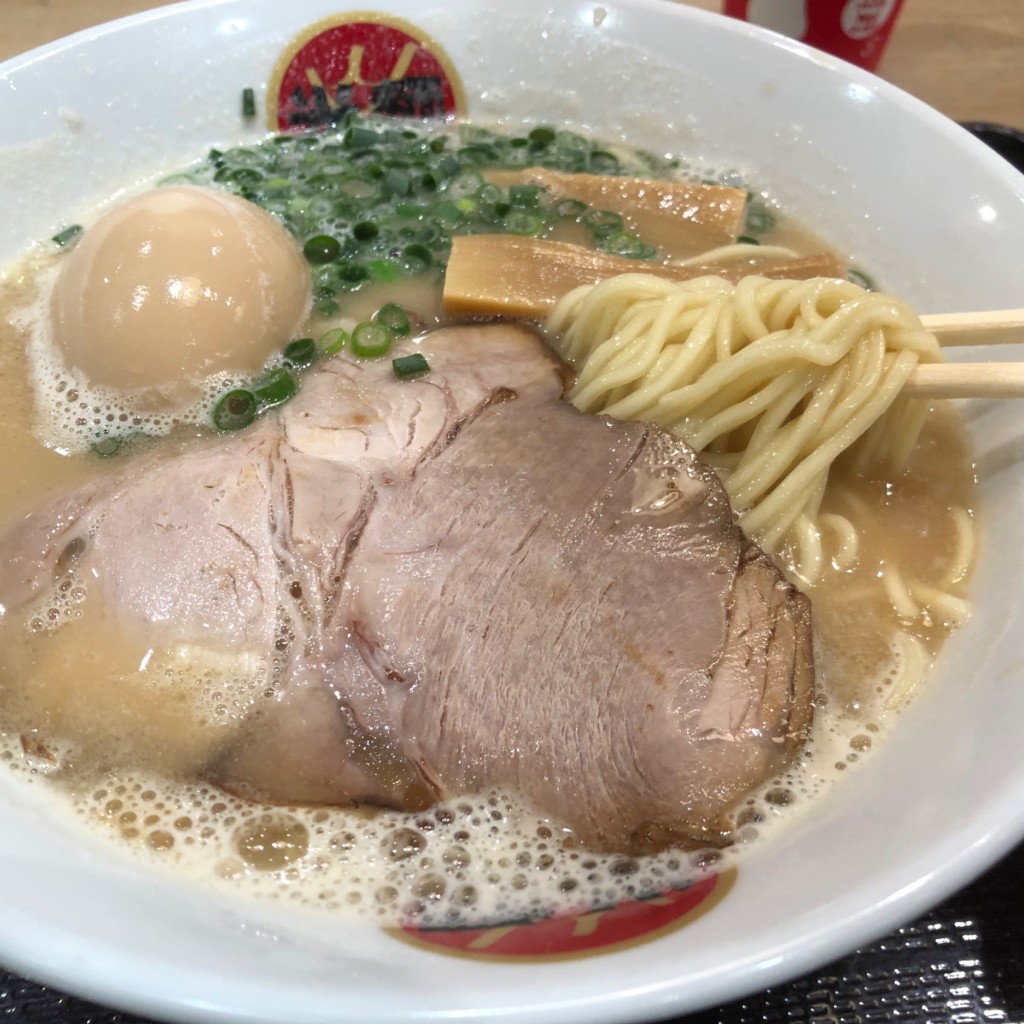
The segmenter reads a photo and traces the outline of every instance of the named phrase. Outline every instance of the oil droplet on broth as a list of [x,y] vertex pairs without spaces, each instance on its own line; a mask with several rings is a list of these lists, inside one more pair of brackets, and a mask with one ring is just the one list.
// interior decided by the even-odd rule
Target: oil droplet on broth
[[147,835],[147,843],[149,847],[155,850],[169,850],[175,845],[175,837],[170,833],[161,829],[157,829]]
[[414,895],[422,899],[434,901],[439,901],[444,895],[447,887],[444,877],[435,873],[424,875],[413,889]]
[[288,815],[267,813],[259,816],[255,821],[248,822],[239,827],[234,836],[233,845],[243,862],[258,871],[278,871],[303,858],[309,849],[309,834],[306,826],[296,819]]
[[382,844],[383,853],[394,861],[400,861],[411,857],[422,851],[426,844],[425,840],[422,834],[410,828],[397,829],[386,836]]

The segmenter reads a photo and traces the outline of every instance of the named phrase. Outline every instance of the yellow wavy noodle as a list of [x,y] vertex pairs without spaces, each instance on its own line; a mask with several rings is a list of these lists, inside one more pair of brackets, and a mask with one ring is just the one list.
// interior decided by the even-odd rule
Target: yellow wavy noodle
[[841,571],[848,571],[855,567],[859,558],[859,535],[857,529],[848,517],[832,513],[824,513],[819,516],[819,527],[822,532],[829,531],[835,534],[838,541],[832,560],[834,567]]
[[893,709],[905,703],[919,688],[931,665],[930,656],[923,642],[918,638],[906,632],[899,632],[894,641],[897,667],[891,690],[884,703],[887,709]]
[[799,560],[795,567],[796,574],[801,578],[819,578],[823,572],[824,562],[824,555],[821,540],[822,534],[817,524],[809,516],[800,516],[793,525],[792,532],[797,541],[796,546]]
[[975,546],[973,525],[969,514],[965,508],[952,508],[951,512],[956,533],[956,541],[955,552],[948,569],[944,580],[945,586],[951,586],[965,579],[973,562]]
[[[820,577],[825,564],[819,508],[833,460],[847,449],[890,472],[902,468],[919,433],[928,405],[900,397],[900,390],[919,361],[940,361],[939,345],[905,302],[838,280],[777,281],[750,275],[735,285],[715,276],[674,283],[643,274],[630,274],[574,290],[557,303],[546,324],[554,345],[578,373],[570,399],[582,411],[656,423],[692,444],[720,472],[743,529],[771,553],[789,552],[796,573],[808,584]],[[838,535],[841,562],[855,557],[856,545],[849,530],[830,520],[826,527]]]
[[900,619],[908,623],[917,619],[920,614],[920,608],[914,598],[910,588],[905,581],[901,572],[894,564],[889,564],[884,567],[881,578],[885,590],[890,602]]
[[926,625],[932,625],[935,618],[948,629],[966,622],[971,612],[970,602],[951,591],[968,573],[974,550],[974,530],[969,514],[963,508],[951,508],[950,515],[955,533],[955,547],[942,579],[936,584],[918,578],[907,578],[891,559],[883,565],[880,578],[887,597],[900,620],[906,623],[918,621]]
[[952,625],[961,624],[969,618],[971,607],[969,602],[942,589],[915,579],[908,584],[909,592],[922,610],[920,614],[931,612],[941,615],[944,621]]
[[785,246],[742,243],[735,243],[715,248],[686,259],[673,259],[668,262],[679,266],[745,262],[753,264],[783,260],[799,259],[801,254]]

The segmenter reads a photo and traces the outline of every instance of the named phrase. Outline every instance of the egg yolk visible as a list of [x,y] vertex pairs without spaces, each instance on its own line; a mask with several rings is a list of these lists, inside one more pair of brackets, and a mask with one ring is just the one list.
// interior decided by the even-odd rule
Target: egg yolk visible
[[56,281],[52,301],[54,334],[66,360],[94,383],[120,389],[148,388],[199,380],[222,371],[256,371],[291,339],[309,309],[310,273],[297,243],[271,215],[249,202],[220,191],[195,187],[163,187],[139,195],[111,210],[86,231],[65,260]]

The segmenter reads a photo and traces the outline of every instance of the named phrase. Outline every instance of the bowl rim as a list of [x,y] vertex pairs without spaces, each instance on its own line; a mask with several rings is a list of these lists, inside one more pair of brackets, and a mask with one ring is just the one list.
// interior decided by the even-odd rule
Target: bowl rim
[[[733,964],[734,972],[708,988],[702,1006],[709,1006],[724,998],[735,999],[803,973],[887,932],[944,899],[983,872],[1016,845],[1024,834],[1024,775],[1009,786],[998,802],[991,801],[969,829],[952,829],[926,860],[931,868],[922,876],[904,879],[896,891],[850,915],[843,930],[832,929],[776,947],[766,959],[766,950],[753,951],[747,960]],[[3,955],[10,965],[30,978],[36,976],[84,997],[143,1014],[157,1014],[169,1020],[261,1019],[248,1016],[235,1018],[230,1006],[184,1004],[170,996],[123,989],[124,973],[145,977],[147,959],[129,950],[129,970],[105,976],[81,972],[87,960],[72,955],[64,965],[53,961],[47,950],[9,948]],[[1024,198],[1024,180],[1009,164],[944,115],[894,85],[831,56],[826,60],[848,79],[867,88],[941,131],[957,146],[973,148],[972,156]],[[32,63],[53,58],[88,41],[138,25],[182,17],[197,9],[241,6],[247,0],[182,0],[176,3],[133,14],[86,29],[0,63],[0,78]],[[643,994],[622,992],[629,1005],[618,1005],[617,999],[589,1006],[575,999],[565,1003],[550,1000],[521,1019],[536,1019],[541,1014],[586,1012],[589,1020],[645,1020],[677,1013],[672,991],[677,980],[666,977],[660,987],[651,987]],[[609,7],[655,12],[662,16],[718,25],[724,17],[701,9],[672,4],[673,14],[667,14],[664,0],[609,0]],[[802,59],[822,63],[822,55],[807,46],[754,25],[728,19],[734,32],[749,38],[766,40]],[[497,1008],[487,1012],[496,1017],[520,1018],[520,1010]],[[1016,818],[1006,815],[1006,807],[1015,802],[1021,809]],[[454,1012],[424,1013],[422,1019],[455,1016]],[[745,979],[737,988],[736,975]],[[0,937],[9,928],[0,925]]]

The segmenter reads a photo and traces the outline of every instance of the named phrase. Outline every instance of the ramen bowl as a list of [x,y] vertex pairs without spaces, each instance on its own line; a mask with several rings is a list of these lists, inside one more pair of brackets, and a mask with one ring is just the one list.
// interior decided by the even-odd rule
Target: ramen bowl
[[[950,640],[925,687],[876,748],[730,869],[656,898],[539,922],[446,932],[387,929],[357,917],[247,898],[118,847],[46,798],[43,787],[0,772],[0,962],[30,977],[94,1000],[163,1020],[314,1023],[346,1019],[381,1022],[487,1018],[527,1022],[653,1020],[706,1007],[782,981],[828,961],[912,918],[976,876],[1024,836],[1024,769],[1017,750],[1024,727],[1024,632],[1017,594],[1023,556],[1024,423],[1011,403],[977,402],[963,406],[979,475],[980,550],[972,590],[973,616]],[[340,23],[370,24],[368,40],[396,30],[431,50],[430,74],[444,87],[408,100],[454,110],[481,122],[567,124],[607,139],[685,157],[694,168],[734,170],[924,313],[1021,306],[1019,238],[1024,237],[1024,178],[955,124],[869,74],[757,28],[658,0],[579,2],[451,0],[435,5],[389,0],[347,16],[333,0],[182,3],[89,31],[0,65],[0,180],[7,202],[0,234],[0,260],[9,261],[110,197],[202,158],[211,147],[256,141],[295,111],[295,85],[369,70],[331,64]],[[242,88],[254,89],[255,117],[241,114]],[[401,81],[393,65],[373,72],[374,82]]]

